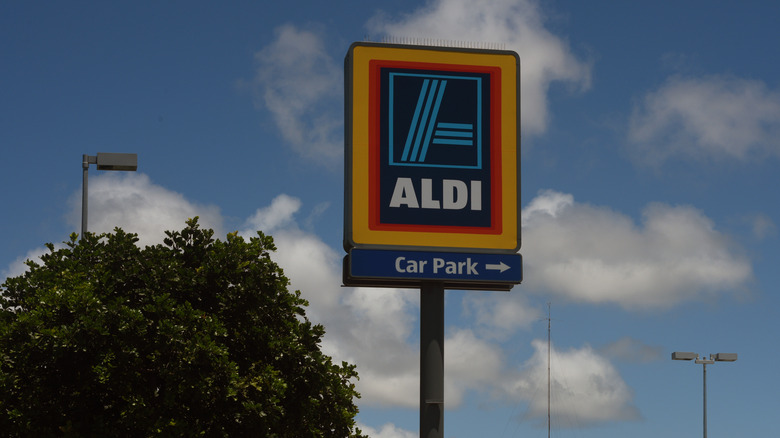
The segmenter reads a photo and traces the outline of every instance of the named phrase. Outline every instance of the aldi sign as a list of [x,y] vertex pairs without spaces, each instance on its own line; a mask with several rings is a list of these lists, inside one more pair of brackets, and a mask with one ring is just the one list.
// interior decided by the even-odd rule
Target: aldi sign
[[402,249],[437,251],[514,253],[520,248],[519,197],[519,60],[515,52],[364,43],[354,43],[345,60],[346,120],[345,248]]

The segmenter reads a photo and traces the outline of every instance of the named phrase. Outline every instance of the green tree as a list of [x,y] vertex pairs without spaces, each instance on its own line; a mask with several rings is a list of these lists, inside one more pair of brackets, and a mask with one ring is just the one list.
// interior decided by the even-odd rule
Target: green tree
[[325,329],[307,320],[300,292],[288,292],[289,281],[269,256],[275,249],[272,238],[261,233],[247,241],[233,233],[223,241],[213,239],[213,231],[201,229],[195,218],[181,231],[168,233],[163,245],[137,247],[137,236],[117,229],[111,234],[72,236],[61,250],[49,244],[41,265],[28,260],[29,272],[7,280],[0,288],[0,426],[5,436],[147,437],[151,436],[262,437],[362,437],[355,425],[355,367],[347,363],[337,365],[318,348]]

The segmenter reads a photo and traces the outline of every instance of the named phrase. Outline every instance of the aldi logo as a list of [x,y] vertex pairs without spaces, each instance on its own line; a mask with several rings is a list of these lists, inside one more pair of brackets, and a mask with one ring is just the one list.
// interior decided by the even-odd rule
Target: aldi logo
[[[388,145],[390,165],[480,169],[482,164],[483,79],[488,79],[481,76],[442,74],[418,74],[398,72],[388,72]],[[416,99],[409,99],[418,88]]]
[[426,47],[355,43],[348,53],[346,71],[347,85],[347,161],[348,215],[345,225],[345,244],[347,248],[371,246],[488,249],[516,251],[519,245],[518,199],[519,195],[517,122],[519,117],[517,101],[519,68],[516,53],[500,51],[457,50]]

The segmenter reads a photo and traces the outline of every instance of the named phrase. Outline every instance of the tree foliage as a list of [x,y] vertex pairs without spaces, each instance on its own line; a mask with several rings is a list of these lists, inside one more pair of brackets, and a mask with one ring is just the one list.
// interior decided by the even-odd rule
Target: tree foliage
[[0,307],[0,429],[8,436],[158,436],[361,437],[361,432],[355,428],[355,366],[344,363],[337,365],[318,348],[325,329],[308,321],[304,309],[308,304],[297,292],[288,291],[289,281],[269,256],[275,249],[272,238],[261,233],[247,241],[233,233],[223,241],[213,239],[213,231],[199,228],[196,217],[182,231],[168,232],[163,245],[137,247],[137,236],[116,228],[112,234],[72,236],[61,250],[49,244],[41,265],[28,260],[29,272],[9,279],[1,286]]

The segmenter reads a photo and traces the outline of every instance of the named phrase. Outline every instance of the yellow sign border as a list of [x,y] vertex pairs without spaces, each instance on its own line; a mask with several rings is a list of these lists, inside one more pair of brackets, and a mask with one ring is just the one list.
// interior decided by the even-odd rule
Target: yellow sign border
[[[353,43],[345,60],[346,90],[345,110],[347,117],[345,129],[346,140],[345,235],[344,249],[381,247],[502,252],[516,252],[521,246],[519,212],[520,196],[519,161],[519,58],[515,52],[492,50],[460,49],[420,46],[407,46],[373,43]],[[429,63],[500,68],[501,72],[501,231],[497,234],[373,230],[369,228],[369,181],[371,168],[369,158],[369,119],[370,115],[369,94],[369,64],[372,60]]]

